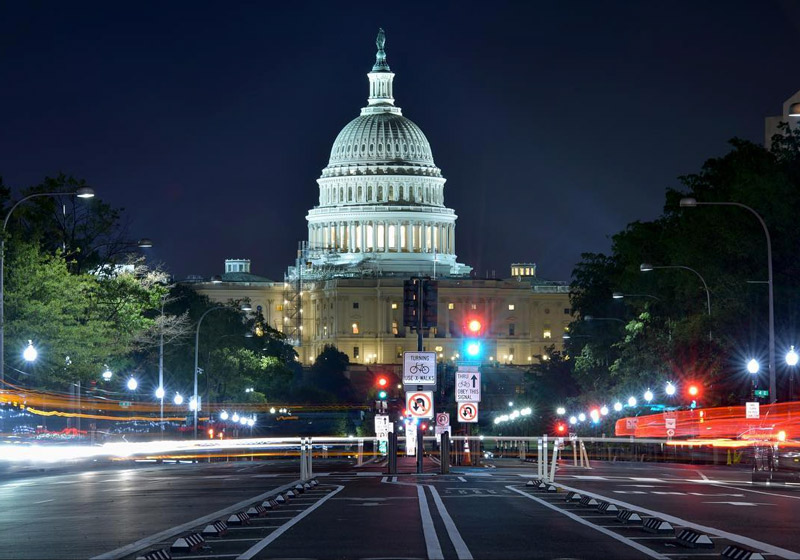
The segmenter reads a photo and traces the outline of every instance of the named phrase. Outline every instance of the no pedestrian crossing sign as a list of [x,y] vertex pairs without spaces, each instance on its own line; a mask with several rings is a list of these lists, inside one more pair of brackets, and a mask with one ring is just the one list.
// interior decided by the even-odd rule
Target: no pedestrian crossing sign
[[406,410],[409,415],[414,418],[433,418],[433,392],[429,391],[411,391],[406,393]]
[[460,366],[456,373],[455,398],[456,402],[481,402],[481,375],[477,366]]
[[403,383],[406,385],[436,385],[436,352],[403,352]]

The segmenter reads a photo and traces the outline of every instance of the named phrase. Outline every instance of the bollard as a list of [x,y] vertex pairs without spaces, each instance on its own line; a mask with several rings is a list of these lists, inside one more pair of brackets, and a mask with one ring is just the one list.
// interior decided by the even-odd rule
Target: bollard
[[543,449],[543,473],[542,478],[547,481],[548,449],[548,437],[545,433],[542,438],[543,442],[542,451]]
[[539,479],[543,479],[542,460],[542,438],[537,438],[537,475]]
[[525,450],[525,442],[521,440],[519,448],[520,455],[519,456],[520,460],[524,461],[526,457]]
[[307,464],[306,473],[309,479],[313,478],[313,451],[312,438],[308,437],[307,440],[307,444],[308,448],[306,456],[307,460]]
[[450,444],[449,433],[446,431],[441,434],[440,455],[440,460],[441,474],[449,474]]
[[555,474],[557,462],[559,445],[557,439],[554,443],[554,447],[552,457],[552,463],[549,481],[552,482],[554,481]]
[[397,433],[391,430],[388,434],[388,443],[387,448],[388,460],[387,464],[388,468],[388,474],[392,475],[397,474]]
[[[578,467],[577,451],[578,445],[577,440],[573,440],[571,443],[573,452],[573,465],[574,467]],[[581,463],[582,461],[582,455],[581,457]]]
[[356,466],[362,466],[363,464],[363,459],[364,443],[363,439],[359,439],[357,449],[358,449],[357,454],[357,462]]
[[416,454],[417,452],[416,470],[417,474],[421,474],[425,471],[423,470],[424,450],[424,433],[419,429],[417,436],[417,443]]
[[306,470],[307,466],[306,457],[306,449],[305,438],[300,438],[300,480],[307,480],[307,474]]
[[[581,458],[582,466],[585,466],[586,469],[591,469],[589,462],[588,455],[585,448],[584,444],[581,440],[580,444],[581,450]],[[585,460],[585,465],[584,463]]]

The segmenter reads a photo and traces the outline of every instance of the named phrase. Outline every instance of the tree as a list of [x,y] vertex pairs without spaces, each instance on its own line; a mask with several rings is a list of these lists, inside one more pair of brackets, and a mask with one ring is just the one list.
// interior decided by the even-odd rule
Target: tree
[[338,401],[349,402],[354,399],[354,392],[350,381],[345,375],[349,362],[349,357],[332,345],[326,345],[315,360],[310,370],[310,380],[313,387],[332,394]]
[[[140,270],[140,274],[123,273],[110,277],[82,274],[71,274],[61,252],[51,255],[41,251],[35,243],[15,242],[6,267],[7,280],[5,286],[6,356],[10,366],[20,372],[21,376],[31,371],[37,383],[46,386],[56,386],[95,378],[106,364],[117,367],[130,366],[130,354],[136,347],[138,337],[151,326],[151,320],[144,315],[158,298],[159,290],[152,274]],[[35,364],[26,366],[12,349],[22,349],[30,339],[39,348],[39,358]]]

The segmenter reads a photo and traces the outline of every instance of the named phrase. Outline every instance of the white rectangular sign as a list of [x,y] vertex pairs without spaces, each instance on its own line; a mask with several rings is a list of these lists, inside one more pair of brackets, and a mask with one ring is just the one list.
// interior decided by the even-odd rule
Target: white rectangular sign
[[406,456],[416,456],[417,438],[417,427],[413,424],[407,424],[406,429]]
[[665,428],[668,429],[673,429],[673,431],[676,427],[676,418],[674,417],[666,417],[665,420]]
[[460,366],[456,373],[455,390],[455,398],[456,402],[481,402],[481,374],[477,367],[473,366]]
[[436,385],[436,352],[403,352],[403,383],[407,385]]
[[746,419],[758,419],[760,416],[760,402],[746,402]]
[[374,419],[375,425],[375,429],[376,437],[380,440],[388,440],[388,433],[390,430],[390,423],[388,415],[376,415]]

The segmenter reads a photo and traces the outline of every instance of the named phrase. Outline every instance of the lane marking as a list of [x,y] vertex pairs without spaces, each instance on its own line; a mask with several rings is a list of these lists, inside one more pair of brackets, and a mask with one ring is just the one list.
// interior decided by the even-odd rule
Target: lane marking
[[466,544],[463,540],[435,487],[428,486],[438,510],[439,514],[444,522],[448,535],[456,551],[459,560],[472,560],[473,558]]
[[466,483],[467,481],[464,477],[460,476],[458,477],[457,477],[459,481]]
[[438,540],[433,522],[427,502],[423,485],[416,485],[417,491],[424,536],[428,557],[431,560],[443,560],[443,555],[441,547]]
[[49,500],[44,500],[35,502],[32,504],[36,505],[51,502],[55,501],[55,499],[47,499]]
[[272,496],[277,493],[294,487],[301,480],[296,480],[235,504],[194,520],[149,536],[132,543],[91,558],[91,560],[110,560],[123,557],[139,551],[159,542],[168,540],[183,532],[209,522],[218,520],[222,516],[227,515],[261,500]]
[[516,492],[524,497],[535,501],[580,523],[617,540],[653,558],[664,559],[665,557],[649,548],[602,526],[594,524],[569,511],[563,510],[555,506],[544,500],[540,499],[512,486],[505,486],[510,490]]
[[788,559],[800,560],[800,554],[777,546],[715,528],[698,524],[661,512],[656,511],[591,492],[560,484],[561,488],[599,499],[662,519],[676,525],[690,528],[730,540],[739,544],[758,549],[764,552]]
[[750,502],[728,501],[706,501],[702,503],[717,504],[727,504],[735,506],[749,506],[770,505],[775,505],[770,503],[756,503]]
[[336,489],[331,492],[326,496],[322,498],[315,504],[311,506],[273,532],[267,537],[237,557],[238,560],[248,560],[252,558],[288,530],[339,492],[345,488],[341,485],[337,485]]

